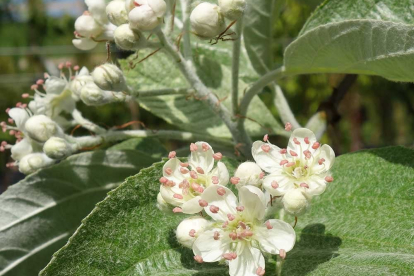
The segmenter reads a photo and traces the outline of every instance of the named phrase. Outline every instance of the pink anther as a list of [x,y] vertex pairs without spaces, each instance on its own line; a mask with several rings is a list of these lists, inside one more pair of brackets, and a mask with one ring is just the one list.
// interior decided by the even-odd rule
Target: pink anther
[[296,145],[300,145],[300,143],[296,137],[294,139],[293,137],[293,141]]
[[281,149],[280,152],[280,154],[286,154],[287,153],[287,149]]
[[240,181],[240,178],[238,177],[232,177],[231,176],[230,181],[233,185],[237,185]]
[[270,222],[268,219],[268,222],[267,220],[265,224],[267,229],[269,230],[273,229],[273,227]]
[[291,123],[287,122],[285,125],[285,130],[287,131],[291,131],[292,127]]
[[203,151],[207,151],[211,148],[210,147],[208,144],[204,143],[202,143],[202,149]]
[[214,205],[211,205],[210,207],[210,211],[215,214],[219,212],[220,209],[218,209],[220,208]]
[[295,152],[296,151],[291,150],[289,152],[291,156],[295,157],[299,155]]
[[170,167],[166,167],[168,168],[164,168],[166,169],[164,170],[167,175],[171,175],[172,173],[172,169]]
[[189,232],[189,236],[194,238],[196,233],[196,230],[195,229],[191,229]]
[[325,179],[325,181],[329,182],[333,182],[334,178],[331,176],[326,176]]
[[212,176],[212,183],[214,184],[218,184],[219,183],[219,179],[218,176]]
[[277,181],[272,181],[271,183],[271,187],[275,189],[279,188],[279,185]]
[[166,177],[162,177],[159,179],[160,183],[165,184],[169,181],[168,180]]
[[228,219],[229,221],[233,221],[235,218],[236,217],[232,214],[227,214]]
[[72,67],[72,63],[68,61],[65,63],[66,68],[68,68]]
[[8,123],[10,124],[14,124],[14,120],[12,118],[8,118]]
[[175,151],[171,151],[168,156],[169,159],[175,158],[176,156],[176,152]]
[[226,190],[222,187],[219,187],[217,190],[217,194],[221,196],[225,195],[226,194]]
[[281,167],[282,166],[289,163],[289,161],[287,160],[282,160],[280,163]]
[[263,173],[262,171],[259,175],[259,179],[263,179],[265,175],[264,171]]
[[7,113],[9,113],[11,109],[12,108],[8,108],[4,111]]
[[320,147],[320,143],[319,142],[315,142],[312,146],[312,148],[316,150],[317,149]]
[[31,90],[35,90],[38,89],[38,85],[34,84],[32,85],[31,86]]
[[183,198],[183,196],[179,194],[174,194],[173,196],[174,198],[182,200]]
[[305,136],[304,141],[306,144],[310,144],[309,138],[307,136],[306,138]]
[[256,274],[259,276],[263,276],[265,274],[265,270],[261,267],[258,267],[256,271]]
[[197,255],[195,257],[194,255],[194,260],[199,263],[203,263],[203,258],[201,256]]
[[269,137],[267,133],[265,136],[264,134],[263,140],[264,142],[268,142],[269,141]]
[[301,183],[300,186],[301,187],[309,189],[309,185],[306,183]]
[[265,144],[264,143],[261,147],[262,150],[267,153],[270,151],[271,147],[269,145]]
[[229,222],[230,221],[225,221],[222,226],[222,228],[226,228],[228,226]]
[[181,208],[177,207],[175,207],[172,211],[175,213],[182,213],[183,212]]
[[198,174],[194,171],[190,171],[190,174],[191,178],[196,179],[198,178]]
[[[58,66],[58,67],[61,71],[64,67],[64,63],[60,63]],[[87,15],[91,14],[87,11],[86,11],[82,14]]]
[[312,156],[311,152],[308,150],[306,150],[303,152],[305,156],[305,158],[310,159]]
[[204,170],[200,167],[197,167],[196,170],[199,174],[204,174]]
[[214,234],[214,240],[218,240],[220,237],[220,235],[218,231],[215,231]]
[[37,85],[43,85],[44,84],[44,80],[42,79],[38,79],[36,82]]
[[80,67],[77,65],[76,65],[72,68],[76,71],[79,71]]
[[237,234],[235,232],[231,232],[230,234],[229,232],[229,236],[232,240],[236,240],[237,238]]
[[223,156],[222,153],[218,152],[213,155],[214,160],[218,161],[222,159]]
[[280,249],[279,251],[279,255],[281,259],[285,259],[286,257],[286,251],[284,249]]
[[182,168],[181,166],[180,171],[182,174],[187,174],[189,171],[187,168],[183,167]]
[[190,146],[190,151],[193,152],[197,151],[198,149],[197,145],[193,143],[191,143]]
[[189,163],[180,163],[180,166],[183,167],[188,167],[189,165]]
[[286,164],[286,167],[291,167],[295,165],[297,163],[293,162],[290,162]]
[[233,260],[233,255],[230,253],[226,253],[222,255],[223,258],[229,261]]
[[240,228],[241,226],[243,229],[247,229],[247,228],[246,224],[242,221],[239,221]]
[[198,201],[201,208],[202,206],[203,208],[208,206],[208,202],[205,200],[201,199]]
[[237,206],[236,209],[239,213],[240,212],[244,211],[244,208],[246,207],[242,206]]
[[30,94],[28,93],[23,93],[22,96],[22,98],[29,98],[30,96]]
[[321,165],[326,161],[324,158],[322,158],[318,160],[318,164]]

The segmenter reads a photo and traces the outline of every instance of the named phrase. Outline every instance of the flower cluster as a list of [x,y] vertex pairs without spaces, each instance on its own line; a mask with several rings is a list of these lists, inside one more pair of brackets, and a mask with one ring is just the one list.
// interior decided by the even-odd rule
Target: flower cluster
[[[287,148],[283,149],[271,144],[266,134],[264,142],[258,141],[253,144],[252,151],[255,162],[243,162],[237,169],[233,177],[229,177],[229,173],[222,159],[222,153],[215,153],[207,142],[198,142],[190,145],[191,154],[187,161],[182,162],[176,156],[175,152],[171,152],[169,156],[170,160],[165,163],[160,181],[160,192],[158,196],[158,207],[164,211],[173,210],[174,213],[201,214],[184,219],[178,226],[176,232],[177,240],[184,246],[192,249],[196,262],[217,262],[226,263],[229,267],[229,274],[235,276],[265,275],[265,262],[263,254],[278,254],[283,260],[294,245],[296,238],[295,231],[291,225],[281,220],[275,219],[275,210],[272,205],[275,198],[280,198],[285,210],[295,216],[303,214],[309,206],[312,196],[319,195],[324,192],[327,183],[333,180],[329,173],[336,155],[328,145],[321,146],[312,131],[301,128],[293,131]],[[226,185],[234,185],[238,193],[238,197]]]
[[[3,132],[7,132],[16,138],[16,143],[11,145],[4,141],[0,144],[0,151],[11,150],[11,156],[15,162],[7,164],[10,166],[18,166],[20,171],[25,174],[29,174],[39,169],[50,165],[76,152],[80,147],[75,138],[70,135],[65,134],[65,130],[78,125],[85,126],[93,123],[82,118],[76,107],[77,102],[81,101],[88,105],[98,105],[110,102],[125,100],[127,96],[122,92],[126,87],[125,80],[122,71],[113,64],[104,64],[98,67],[90,74],[87,68],[81,68],[77,66],[72,66],[70,62],[59,64],[60,76],[51,76],[45,72],[44,79],[39,79],[30,87],[34,94],[25,93],[21,95],[25,99],[30,99],[29,104],[18,102],[15,107],[6,110],[9,117],[8,121],[0,123]],[[67,117],[72,114],[72,120]]]

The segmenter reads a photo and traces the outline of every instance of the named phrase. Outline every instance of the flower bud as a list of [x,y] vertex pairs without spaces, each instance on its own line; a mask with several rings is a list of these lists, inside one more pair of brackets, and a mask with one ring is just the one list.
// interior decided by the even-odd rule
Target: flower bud
[[164,15],[166,11],[167,7],[166,2],[163,0],[136,0],[133,2],[135,2],[134,6],[139,6],[148,5],[153,11],[158,18],[162,18]]
[[135,30],[146,31],[150,31],[156,28],[156,27],[162,23],[162,17],[158,16],[156,12],[150,7],[152,6],[147,5],[143,4],[145,5],[138,6],[133,9],[130,11],[128,16],[130,24],[130,28]]
[[88,10],[92,15],[96,21],[102,25],[108,23],[108,19],[105,12],[106,6],[107,5],[106,0],[85,0],[85,4],[87,5],[88,9]]
[[118,47],[124,50],[136,50],[145,46],[146,42],[146,40],[139,31],[135,31],[131,30],[128,24],[123,24],[118,27],[114,32],[114,40]]
[[226,27],[224,17],[220,10],[220,7],[214,4],[203,2],[196,7],[191,13],[190,18],[193,33],[203,39],[210,39],[215,37],[224,31]]
[[48,117],[44,115],[36,115],[29,118],[25,124],[25,128],[30,138],[38,142],[45,143],[50,137],[60,135],[61,133],[59,126],[52,120]]
[[284,209],[289,213],[295,216],[298,216],[306,212],[306,211],[310,205],[310,200],[311,198],[306,195],[302,190],[298,188],[298,189],[289,189],[283,197],[282,202],[284,206]]
[[49,158],[54,159],[62,159],[72,154],[72,148],[70,144],[65,140],[61,138],[57,137],[52,137],[48,140],[47,140],[43,147],[43,151]]
[[103,65],[96,67],[92,73],[93,80],[98,87],[104,90],[117,91],[123,91],[126,87],[126,83],[123,72],[115,65],[108,63],[103,64]]
[[81,50],[86,51],[90,50],[96,47],[98,43],[88,38],[80,38],[76,39],[73,39],[72,42],[75,47]]
[[58,95],[62,93],[65,88],[67,84],[67,82],[63,79],[56,77],[52,76],[47,79],[44,85],[44,88],[47,94],[56,94]]
[[72,92],[72,93],[78,97],[80,97],[81,91],[82,88],[88,83],[93,82],[93,80],[92,76],[88,75],[77,75],[74,80],[70,82],[70,86],[69,88]]
[[166,212],[171,212],[171,208],[172,208],[163,198],[161,194],[162,193],[158,193],[157,198],[157,208],[162,211],[168,213]]
[[75,22],[75,29],[77,33],[81,36],[86,38],[95,37],[102,33],[102,31],[103,31],[101,27],[90,14],[84,14],[77,18]]
[[128,23],[128,13],[125,7],[125,2],[122,0],[114,0],[109,3],[106,8],[106,13],[108,18],[111,23],[117,26]]
[[98,87],[94,82],[93,82],[86,84],[81,90],[80,99],[87,105],[94,106],[98,106],[110,103],[116,102],[120,102],[125,101],[127,96],[124,93],[120,92],[116,92],[103,90]]
[[241,17],[245,9],[246,5],[246,1],[244,0],[219,0],[218,2],[222,12],[224,16],[230,20],[236,20]]
[[258,187],[262,184],[262,180],[261,177],[262,171],[260,167],[254,162],[245,162],[241,164],[240,164],[235,173],[235,177],[237,177],[240,179],[236,187],[240,188],[241,187],[247,185],[252,185]]
[[28,155],[27,155],[20,160],[19,163],[19,171],[23,173],[24,174],[30,174],[41,168],[51,165],[55,162],[53,160],[49,158],[43,153],[33,153]]
[[199,216],[195,216],[183,220],[178,226],[176,232],[176,236],[179,243],[188,248],[192,248],[192,246],[197,237],[204,232],[204,231],[209,224],[209,222],[204,218]]

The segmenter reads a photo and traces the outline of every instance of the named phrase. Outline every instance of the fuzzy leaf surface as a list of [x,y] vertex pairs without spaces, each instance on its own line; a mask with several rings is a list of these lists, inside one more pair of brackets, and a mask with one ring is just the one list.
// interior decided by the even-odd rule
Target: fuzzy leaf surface
[[351,0],[347,1],[335,0],[327,0],[320,6],[308,20],[297,39],[286,48],[285,55],[285,66],[288,74],[331,73],[340,73],[377,75],[393,81],[414,82],[414,73],[410,66],[414,60],[414,13],[411,7],[414,5],[414,0],[369,0],[365,1]]
[[[367,150],[341,156],[337,158],[334,171],[335,180],[323,195],[314,199],[311,212],[300,218],[296,228],[297,240],[295,247],[288,255],[283,268],[283,275],[357,275],[361,276],[394,275],[411,275],[414,264],[414,252],[412,211],[414,207],[414,150],[401,147],[391,147],[381,149]],[[192,251],[179,246],[175,238],[174,229],[185,216],[181,215],[165,214],[156,208],[156,197],[159,191],[159,180],[164,162],[160,162],[132,177],[108,195],[85,220],[66,246],[59,250],[41,275],[151,275],[158,276],[165,275],[200,276],[211,275],[220,276],[228,275],[228,269],[224,266],[213,264],[197,264],[192,257]],[[237,162],[227,159],[226,163],[232,175]],[[274,264],[271,259],[266,268],[267,274],[274,275]],[[286,217],[286,221],[293,221],[293,217]]]

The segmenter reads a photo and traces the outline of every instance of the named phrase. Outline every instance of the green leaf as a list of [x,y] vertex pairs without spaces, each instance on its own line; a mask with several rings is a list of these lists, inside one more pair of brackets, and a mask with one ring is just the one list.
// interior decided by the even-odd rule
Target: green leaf
[[[143,97],[138,99],[141,106],[156,115],[162,118],[169,123],[176,125],[182,129],[200,133],[207,133],[213,136],[227,138],[232,136],[227,128],[221,120],[209,107],[202,99],[190,96],[180,95],[167,95],[169,96]],[[174,61],[167,57],[161,51],[148,60],[138,64],[134,69],[130,69],[129,62],[134,62],[132,57],[127,60],[121,62],[129,85],[136,90],[151,90],[171,88],[184,88],[188,87],[187,83],[176,66]],[[231,104],[231,99],[230,95],[231,87],[231,70],[222,64],[219,59],[206,58],[208,53],[204,54],[203,48],[199,48],[195,57],[195,61],[197,72],[204,84],[210,88],[226,107],[230,108]],[[257,96],[252,102],[247,115],[246,126],[247,131],[252,135],[261,135],[272,131],[279,134],[285,133],[283,129],[264,104]],[[247,84],[242,81],[239,82],[240,92],[247,88]],[[240,99],[244,93],[239,93]]]
[[113,151],[96,151],[75,155],[56,165],[42,170],[27,177],[18,183],[8,188],[0,197],[0,275],[36,275],[48,262],[54,252],[64,245],[79,225],[81,221],[94,207],[97,202],[101,201],[110,190],[116,187],[127,177],[135,174],[143,167],[148,166],[156,160],[143,151],[133,150]]
[[414,72],[410,66],[414,61],[414,20],[411,8],[414,4],[414,0],[372,0],[366,1],[350,0],[346,1],[340,0],[328,0],[317,9],[307,22],[296,40],[288,46],[285,52],[285,65],[287,74],[332,73],[340,73],[377,75],[393,81],[399,81],[410,82],[414,81]]
[[[262,75],[268,72],[273,66],[272,29],[274,23],[273,12],[276,0],[247,0],[247,5],[244,17],[244,27],[243,36],[244,34],[245,47],[255,70]],[[281,3],[281,0],[277,1]]]
[[[410,275],[414,262],[414,246],[412,238],[413,221],[411,216],[414,205],[414,151],[401,147],[391,147],[382,149],[370,150],[344,155],[337,158],[334,171],[335,180],[328,188],[325,194],[315,199],[311,211],[300,219],[296,228],[298,240],[294,249],[289,253],[283,267],[283,275],[361,275]],[[174,230],[184,216],[163,214],[156,207],[156,197],[159,191],[159,179],[164,161],[142,171],[137,175],[132,177],[107,196],[83,222],[81,226],[66,246],[59,250],[41,275],[144,275],[148,276],[173,275],[228,275],[228,268],[215,264],[206,264],[200,265],[194,262],[191,250],[180,247],[175,239]],[[266,265],[267,274],[274,275],[274,262]],[[237,162],[230,160],[225,160],[232,174]],[[293,218],[287,217],[286,219],[293,222]]]

